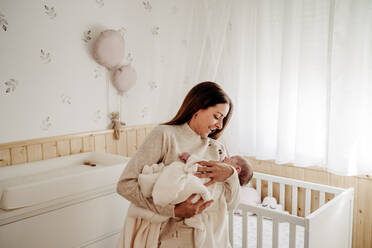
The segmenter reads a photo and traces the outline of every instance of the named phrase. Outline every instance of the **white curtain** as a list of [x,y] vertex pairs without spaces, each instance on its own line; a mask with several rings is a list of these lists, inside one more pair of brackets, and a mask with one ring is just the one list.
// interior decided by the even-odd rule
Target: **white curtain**
[[194,47],[193,56],[199,54],[198,60],[188,60],[187,65],[198,65],[193,70],[189,70],[187,74],[193,74],[195,81],[214,80],[222,84],[233,99],[236,107],[232,122],[224,135],[231,153],[238,152],[262,159],[273,159],[278,163],[292,163],[299,166],[320,165],[332,172],[344,175],[372,173],[372,62],[372,1],[368,0],[228,0],[203,0],[203,7],[197,8],[199,21],[190,26],[190,30],[197,28],[203,42]]

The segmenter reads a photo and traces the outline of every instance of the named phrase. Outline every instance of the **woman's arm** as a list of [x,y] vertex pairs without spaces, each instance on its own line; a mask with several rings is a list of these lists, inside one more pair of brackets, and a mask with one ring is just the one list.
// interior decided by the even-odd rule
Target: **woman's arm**
[[159,126],[154,128],[152,132],[147,137],[137,151],[128,162],[121,176],[117,185],[117,192],[125,198],[139,207],[147,209],[164,216],[174,217],[174,205],[167,205],[163,207],[157,206],[153,203],[152,198],[145,198],[140,189],[138,181],[138,177],[145,165],[156,164],[162,161],[166,153],[169,140],[165,132],[164,127]]
[[198,168],[198,173],[194,174],[200,178],[210,178],[211,180],[205,184],[206,186],[210,185],[216,182],[224,182],[225,194],[227,205],[228,210],[234,209],[238,206],[240,199],[240,187],[238,175],[236,170],[231,166],[222,162],[214,161],[201,161],[197,163],[203,166]]

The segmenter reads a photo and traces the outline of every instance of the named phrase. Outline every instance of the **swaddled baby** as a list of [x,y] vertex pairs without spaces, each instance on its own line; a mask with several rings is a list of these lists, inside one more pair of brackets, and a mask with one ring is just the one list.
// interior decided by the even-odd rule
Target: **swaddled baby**
[[[192,194],[196,194],[192,201],[197,202],[201,197],[204,201],[208,201],[212,199],[212,194],[204,184],[210,180],[209,178],[199,178],[194,175],[197,171],[198,166],[197,162],[202,161],[203,159],[187,153],[182,153],[179,157],[181,161],[176,161],[165,167],[163,163],[144,166],[141,174],[139,175],[138,180],[142,194],[146,197],[152,197],[155,204],[160,206],[164,206],[168,204],[177,204],[182,202],[189,198]],[[235,168],[239,175],[240,184],[244,185],[249,182],[253,174],[253,170],[245,159],[239,156],[226,157],[222,162],[230,165]],[[128,211],[128,217],[133,218],[141,218],[150,222],[153,227],[160,228],[156,223],[165,222],[168,217],[158,215],[151,211],[131,205]],[[201,213],[190,218],[185,218],[184,223],[189,226],[195,228],[195,237],[196,247],[200,247],[200,244],[203,244],[205,237],[205,226],[202,220]],[[160,231],[151,230],[156,234]]]

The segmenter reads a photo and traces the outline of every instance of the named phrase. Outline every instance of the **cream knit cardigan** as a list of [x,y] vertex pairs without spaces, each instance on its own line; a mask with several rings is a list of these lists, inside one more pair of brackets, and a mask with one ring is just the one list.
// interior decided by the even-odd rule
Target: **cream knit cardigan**
[[[145,165],[162,163],[166,166],[177,160],[179,155],[184,152],[190,153],[208,160],[220,161],[227,155],[224,146],[217,141],[209,138],[202,138],[191,129],[187,123],[182,125],[161,125],[154,128],[128,163],[119,180],[117,187],[117,192],[139,208],[148,209],[159,215],[170,218],[165,222],[161,223],[160,240],[166,239],[175,231],[179,228],[184,228],[185,226],[182,219],[174,217],[174,205],[159,206],[154,204],[152,198],[148,198],[144,197],[139,187],[138,178],[142,170]],[[206,238],[202,247],[230,247],[229,240],[227,210],[232,210],[239,204],[240,187],[237,173],[234,169],[234,173],[224,182],[218,182],[209,186],[214,202],[202,213],[202,219],[206,228]],[[136,238],[138,246],[133,244],[129,247],[146,247],[148,237],[143,236]],[[123,240],[127,239],[124,232]],[[134,237],[127,237],[132,240]]]

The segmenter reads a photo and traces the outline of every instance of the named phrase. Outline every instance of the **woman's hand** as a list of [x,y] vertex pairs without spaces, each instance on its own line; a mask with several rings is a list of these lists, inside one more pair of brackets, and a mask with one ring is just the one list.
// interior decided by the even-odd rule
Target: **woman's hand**
[[216,182],[223,182],[233,174],[234,170],[231,166],[228,166],[221,162],[215,161],[201,161],[197,163],[203,166],[199,167],[198,166],[197,173],[194,175],[200,178],[211,178],[211,180],[204,185],[208,186]]
[[201,213],[206,208],[212,204],[213,200],[212,200],[205,202],[201,197],[197,202],[193,203],[192,204],[192,200],[196,195],[197,194],[192,194],[188,199],[183,202],[176,204],[174,211],[176,217],[190,218],[197,214]]

